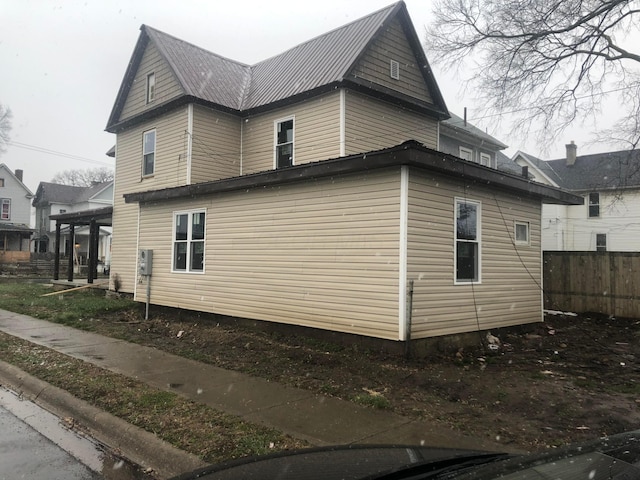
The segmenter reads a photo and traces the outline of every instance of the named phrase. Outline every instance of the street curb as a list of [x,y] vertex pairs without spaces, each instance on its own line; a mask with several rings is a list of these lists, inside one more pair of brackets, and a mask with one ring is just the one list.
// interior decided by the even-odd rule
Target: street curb
[[206,466],[205,462],[195,455],[183,451],[160,439],[153,434],[120,419],[75,397],[66,391],[45,382],[10,364],[0,360],[0,384],[6,386],[60,418],[70,417],[87,430],[90,436],[113,450],[126,459],[146,469],[151,469],[158,479],[167,479]]

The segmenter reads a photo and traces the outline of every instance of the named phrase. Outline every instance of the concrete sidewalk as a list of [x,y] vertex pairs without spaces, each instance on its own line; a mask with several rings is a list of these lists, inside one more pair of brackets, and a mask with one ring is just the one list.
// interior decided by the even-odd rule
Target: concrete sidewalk
[[167,391],[171,391],[224,412],[237,415],[248,421],[269,426],[317,446],[340,444],[407,444],[502,451],[511,450],[504,446],[464,436],[420,420],[415,420],[392,413],[359,406],[353,403],[278,384],[262,379],[176,356],[159,350],[87,332],[0,309],[0,330],[33,343],[44,346]]

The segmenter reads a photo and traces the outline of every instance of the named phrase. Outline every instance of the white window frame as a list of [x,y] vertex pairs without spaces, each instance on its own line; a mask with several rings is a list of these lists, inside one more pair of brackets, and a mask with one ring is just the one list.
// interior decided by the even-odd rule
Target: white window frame
[[[527,246],[531,244],[530,233],[530,222],[522,221],[514,221],[514,243],[517,245],[525,245]],[[518,239],[518,226],[524,226],[526,230],[526,240]]]
[[155,89],[156,85],[155,72],[151,72],[147,75],[146,92],[146,103],[148,104],[152,103],[155,99]]
[[400,78],[400,65],[398,61],[394,60],[390,60],[390,76],[392,79],[399,80]]
[[[6,221],[11,220],[11,199],[4,198],[0,200],[0,220],[4,220]],[[7,210],[5,215],[5,213],[5,205],[7,205]]]
[[[157,132],[155,128],[143,132],[142,145],[142,177],[149,177],[155,174],[156,147],[157,139]],[[147,135],[152,134],[153,133],[153,151],[146,151],[146,141]],[[153,160],[152,169],[151,173],[146,171],[146,166],[147,164],[146,159],[147,155],[153,155]]]
[[[599,192],[591,192],[587,194],[587,214],[588,218],[600,218],[601,202],[600,196]],[[592,216],[591,211],[591,207],[597,207],[597,214]],[[592,195],[596,196],[597,200],[597,203],[591,203]]]
[[480,155],[480,164],[486,166],[490,167],[492,166],[491,163],[492,163],[491,159],[491,155],[483,152],[481,152]]
[[[474,160],[473,150],[466,147],[460,146],[459,149],[459,158],[473,162]],[[465,158],[465,155],[468,155],[468,158]]]
[[[278,165],[278,157],[279,147],[286,145],[291,145],[291,166],[295,165],[295,116],[289,116],[274,121],[274,169],[287,168]],[[282,143],[278,143],[278,130],[280,125],[284,123],[290,121],[292,122],[292,137],[291,141],[284,142]]]
[[[455,285],[481,284],[482,280],[482,245],[481,238],[482,224],[481,220],[482,216],[482,203],[479,201],[456,197],[454,200],[453,225],[453,236],[454,240],[453,251],[454,263],[453,276]],[[476,252],[477,256],[476,275],[474,279],[458,279],[458,243],[472,243],[478,246]],[[476,205],[476,237],[474,240],[464,239],[458,239],[458,230],[457,226],[458,214],[458,206],[462,204]]]
[[[173,211],[173,217],[171,235],[172,235],[171,272],[174,273],[197,274],[204,274],[206,265],[206,236],[207,214],[206,209],[196,209],[190,210]],[[193,214],[204,214],[203,238],[193,239]],[[187,239],[176,239],[177,227],[177,217],[187,215]],[[193,269],[192,258],[193,250],[196,244],[202,244],[202,269]],[[185,243],[187,247],[185,254],[185,268],[176,268],[176,251],[177,245]]]
[[[608,241],[607,234],[605,233],[596,233],[595,236],[595,241],[596,251],[607,251],[608,245]],[[604,245],[602,245],[598,243],[598,238],[600,237],[604,237]],[[605,248],[598,248],[600,247],[604,246],[603,247]]]

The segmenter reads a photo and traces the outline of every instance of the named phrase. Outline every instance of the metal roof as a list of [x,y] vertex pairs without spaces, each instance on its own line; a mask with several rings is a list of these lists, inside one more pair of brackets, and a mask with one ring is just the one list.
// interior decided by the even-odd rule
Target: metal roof
[[[427,109],[440,118],[448,118],[446,105],[438,87],[410,18],[404,2],[400,1],[369,15],[296,46],[282,53],[251,66],[218,55],[145,25],[141,26],[141,33],[122,83],[107,126],[107,131],[115,131],[132,119],[121,120],[120,115],[130,88],[145,50],[151,40],[174,73],[185,94],[173,100],[169,104],[177,104],[189,101],[199,101],[212,106],[218,106],[236,113],[245,113],[295,99],[300,95],[318,92],[343,84],[349,84],[357,88],[375,90],[374,86],[362,82],[349,74],[368,47],[390,21],[397,19],[401,22],[433,98],[433,105],[415,99],[401,98],[403,102],[413,103],[416,108]],[[149,115],[151,111],[141,114],[140,118]],[[168,108],[167,104],[156,108]],[[388,96],[394,93],[384,92]]]

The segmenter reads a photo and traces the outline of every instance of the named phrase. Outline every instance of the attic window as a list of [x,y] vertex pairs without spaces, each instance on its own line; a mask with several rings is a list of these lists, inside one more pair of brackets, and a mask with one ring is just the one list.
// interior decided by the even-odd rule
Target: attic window
[[0,187],[4,187],[5,186],[5,182],[4,178],[0,178]]
[[398,80],[399,80],[399,64],[396,60],[391,60],[390,63],[390,74],[391,78]]
[[151,73],[147,75],[146,95],[146,103],[152,103],[155,97],[155,73],[151,72],[153,73]]

